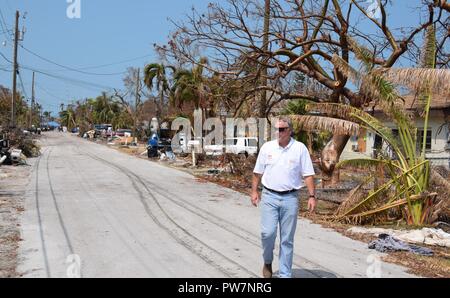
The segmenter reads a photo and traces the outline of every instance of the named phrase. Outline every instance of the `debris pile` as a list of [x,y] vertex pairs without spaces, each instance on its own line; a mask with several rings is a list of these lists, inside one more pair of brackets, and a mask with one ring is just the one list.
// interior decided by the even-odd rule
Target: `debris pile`
[[35,139],[33,139],[33,135],[27,133],[18,129],[9,132],[5,132],[0,135],[0,164],[5,164],[9,165],[14,164],[20,164],[25,162],[26,158],[35,157],[40,156],[40,148]]
[[416,254],[427,256],[433,256],[433,251],[427,248],[408,244],[387,234],[380,234],[377,239],[369,244],[369,249],[374,249],[380,252],[399,251],[405,251],[412,252]]
[[419,230],[399,230],[379,228],[352,227],[346,231],[353,233],[372,234],[379,237],[380,235],[387,234],[392,236],[398,239],[409,243],[430,245],[450,248],[450,234],[445,232],[441,229],[429,228],[423,228]]

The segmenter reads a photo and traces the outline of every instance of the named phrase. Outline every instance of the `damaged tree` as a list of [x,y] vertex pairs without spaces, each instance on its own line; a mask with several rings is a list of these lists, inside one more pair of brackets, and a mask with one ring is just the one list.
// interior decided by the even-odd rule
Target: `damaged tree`
[[[263,91],[261,100],[268,100],[261,107],[265,106],[265,111],[252,110],[252,115],[269,115],[273,106],[284,100],[302,98],[317,102],[327,102],[347,104],[353,107],[361,108],[367,105],[370,99],[353,90],[347,74],[341,70],[333,57],[336,55],[346,63],[351,64],[355,63],[354,50],[349,40],[368,46],[370,62],[374,68],[384,69],[393,67],[401,58],[416,59],[417,49],[414,44],[419,33],[432,24],[446,28],[442,18],[442,8],[431,1],[424,1],[419,4],[428,9],[423,17],[425,21],[414,28],[404,29],[402,34],[396,34],[398,28],[390,28],[386,11],[389,5],[389,1],[378,1],[381,17],[377,19],[368,14],[362,1],[348,1],[326,0],[320,1],[298,0],[270,0],[270,23],[268,19],[266,5],[269,1],[249,0],[228,0],[226,5],[209,3],[207,12],[201,13],[194,9],[187,22],[177,24],[178,29],[173,35],[168,47],[159,47],[169,56],[180,62],[199,64],[212,73],[222,75],[223,84],[230,88],[239,88],[239,106],[246,106],[241,102],[256,102]],[[322,153],[322,168],[326,174],[331,175],[349,138],[347,135],[334,135]],[[328,91],[324,94],[312,94],[306,90],[292,88],[293,74],[302,74],[318,83]],[[368,35],[360,31],[359,21],[366,22],[376,34]],[[209,64],[202,64],[197,57],[200,51],[208,54]],[[438,51],[442,56],[448,34],[442,37]],[[444,59],[440,67],[445,67],[449,62]]]

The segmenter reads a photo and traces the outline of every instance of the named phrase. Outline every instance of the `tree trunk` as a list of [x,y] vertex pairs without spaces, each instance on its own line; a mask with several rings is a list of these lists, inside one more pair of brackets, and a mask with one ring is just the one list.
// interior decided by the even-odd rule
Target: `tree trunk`
[[307,135],[307,146],[310,153],[311,155],[313,152],[313,136],[311,132],[308,132]]
[[[334,135],[322,151],[321,156],[320,166],[324,176],[323,178],[324,186],[327,184],[333,185],[339,183],[339,175],[338,171],[335,171],[335,167],[339,161],[341,155],[350,137],[351,136],[345,135]],[[327,180],[330,183],[326,183]]]
[[161,86],[160,100],[159,107],[157,107],[158,111],[157,115],[158,121],[160,121],[163,113],[164,113],[163,108],[164,110],[164,93],[162,89],[162,87]]
[[[264,23],[263,47],[263,51],[268,52],[269,48],[269,40],[270,18],[270,8],[271,0],[265,0]],[[267,90],[262,90],[260,95],[261,97],[259,101],[259,109],[258,113],[260,118],[266,118],[267,106]],[[267,78],[268,71],[266,67],[262,66],[261,76],[261,86],[267,86],[268,81]]]

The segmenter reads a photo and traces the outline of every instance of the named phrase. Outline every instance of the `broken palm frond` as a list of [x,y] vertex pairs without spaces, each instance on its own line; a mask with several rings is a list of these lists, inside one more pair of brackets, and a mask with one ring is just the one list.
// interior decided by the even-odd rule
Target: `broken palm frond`
[[437,190],[439,193],[439,197],[437,205],[431,217],[432,222],[437,221],[441,215],[446,218],[450,218],[450,182],[446,179],[438,172],[434,169],[431,169],[430,174],[430,184],[433,188],[433,190]]
[[429,88],[435,94],[446,96],[450,96],[450,87],[448,83],[450,80],[450,69],[417,68],[399,68],[401,69],[391,68],[391,69],[383,71],[382,76],[388,80],[397,84],[405,86],[413,90],[425,90]]
[[[373,200],[377,199],[382,193],[388,190],[393,186],[403,186],[398,182],[405,179],[408,180],[408,174],[420,168],[424,164],[429,162],[425,161],[403,172],[399,175],[395,176],[390,180],[378,188],[378,189],[371,192],[369,194],[366,198],[355,205],[344,213],[343,216],[351,215],[353,212],[357,212],[360,207],[363,207],[368,204]],[[416,182],[415,179],[411,179],[411,182]],[[410,187],[411,185],[406,184],[407,187]],[[396,195],[399,196],[398,192]]]
[[374,57],[374,52],[370,50],[362,45],[358,44],[353,38],[347,37],[347,40],[349,44],[351,49],[355,55],[357,59],[361,61],[364,65],[367,70],[368,70],[372,69],[373,65]]
[[[431,168],[430,175],[430,180],[437,185],[443,188],[443,191],[447,193],[448,194],[450,194],[450,182],[446,179],[439,173],[436,170],[432,169]],[[450,197],[447,197],[447,200],[450,199]]]
[[[391,210],[408,204],[412,202],[425,201],[430,198],[435,198],[438,193],[433,193],[429,194],[427,193],[425,194],[413,195],[405,199],[399,199],[372,210],[365,211],[360,213],[343,216],[339,216],[335,217],[335,220],[342,221],[344,220],[348,222],[354,222],[361,223],[363,219],[382,213],[387,212]],[[425,216],[421,219],[425,220]]]
[[309,102],[305,107],[306,111],[313,113],[320,113],[330,117],[336,117],[352,121],[365,126],[369,129],[375,132],[385,139],[390,145],[394,147],[398,147],[397,141],[392,133],[392,129],[386,126],[380,121],[374,117],[367,113],[354,107],[348,105],[337,103],[317,103]]
[[357,135],[359,132],[360,126],[356,123],[350,121],[334,118],[324,117],[320,116],[300,115],[291,115],[290,117],[294,123],[299,129],[307,131],[314,131],[321,130],[333,132],[334,134],[345,135]]
[[361,73],[356,70],[347,63],[346,61],[336,54],[334,54],[331,61],[335,67],[349,78],[351,82],[358,86],[359,86],[361,81],[362,77]]
[[344,214],[353,206],[358,204],[366,195],[364,191],[363,186],[364,186],[371,181],[374,177],[374,175],[371,175],[367,178],[361,183],[351,190],[349,194],[345,200],[343,201],[336,211],[335,215],[340,216]]
[[365,113],[358,109],[349,105],[337,103],[323,103],[307,102],[305,106],[305,111],[312,113],[318,113],[323,114],[330,117],[336,117],[347,120],[353,120],[352,117],[353,114]]

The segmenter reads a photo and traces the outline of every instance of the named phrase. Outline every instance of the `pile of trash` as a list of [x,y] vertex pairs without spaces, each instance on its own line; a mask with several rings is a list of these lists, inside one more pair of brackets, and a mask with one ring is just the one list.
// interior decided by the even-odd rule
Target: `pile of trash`
[[387,234],[380,234],[377,240],[371,242],[368,247],[370,249],[374,249],[380,252],[399,251],[406,251],[421,255],[428,256],[433,256],[434,253],[431,249],[414,245],[408,244]]
[[35,140],[29,135],[19,130],[14,130],[7,133],[2,133],[0,136],[0,165],[3,164],[11,165],[14,164],[26,164],[26,158],[32,157],[36,157],[40,155],[40,148],[37,144]]
[[419,230],[399,230],[379,228],[373,228],[353,227],[347,230],[347,232],[353,233],[372,234],[378,236],[386,234],[404,242],[418,244],[424,244],[434,246],[445,247],[450,248],[450,234],[445,232],[441,229],[431,228],[423,228]]

